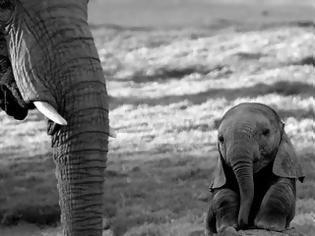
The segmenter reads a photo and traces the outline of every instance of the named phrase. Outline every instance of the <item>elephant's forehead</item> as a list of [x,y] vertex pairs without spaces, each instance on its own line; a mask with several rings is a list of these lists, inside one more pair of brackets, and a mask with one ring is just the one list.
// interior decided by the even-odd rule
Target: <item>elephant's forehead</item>
[[[28,11],[33,11],[39,13],[43,13],[43,11],[51,11],[52,9],[53,8],[58,8],[58,11],[62,13],[63,13],[65,9],[66,11],[68,10],[71,14],[70,10],[73,11],[73,7],[77,6],[77,7],[81,6],[81,8],[86,5],[87,5],[88,0],[20,0],[20,1],[24,8]],[[68,7],[63,7],[67,4]],[[55,15],[55,9],[53,11]]]
[[88,2],[88,0],[21,0],[19,1],[23,4],[26,4],[28,6],[37,6],[41,7],[42,6],[46,6],[55,5],[59,3],[64,3],[81,2],[87,4]]
[[248,107],[244,106],[245,107],[239,107],[239,108],[228,112],[224,117],[221,123],[220,128],[223,129],[229,127],[236,127],[240,125],[241,124],[247,124],[254,128],[257,127],[257,128],[270,125],[271,121],[273,120],[272,117],[273,115],[261,109],[252,107]]

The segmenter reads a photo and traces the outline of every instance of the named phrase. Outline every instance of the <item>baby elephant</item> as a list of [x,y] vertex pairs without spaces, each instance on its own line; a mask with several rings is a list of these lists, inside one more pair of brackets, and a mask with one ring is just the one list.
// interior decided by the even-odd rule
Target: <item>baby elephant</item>
[[277,231],[282,231],[289,227],[290,222],[293,218],[295,213],[296,189],[296,178],[302,182],[304,177],[300,164],[293,147],[284,129],[284,124],[277,113],[271,108],[265,105],[257,103],[242,103],[228,110],[221,120],[218,131],[218,147],[219,155],[216,169],[214,175],[214,180],[211,187],[212,195],[206,223],[209,236],[215,233],[226,236],[238,235],[236,230],[250,228],[260,228]]

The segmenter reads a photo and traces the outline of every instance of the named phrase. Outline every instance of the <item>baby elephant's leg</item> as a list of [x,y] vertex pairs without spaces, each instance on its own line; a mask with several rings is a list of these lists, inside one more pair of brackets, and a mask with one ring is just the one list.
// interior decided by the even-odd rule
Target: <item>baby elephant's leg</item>
[[296,179],[280,178],[277,182],[270,187],[263,199],[258,213],[255,219],[255,223],[256,227],[261,228],[277,231],[282,231],[289,227],[290,222],[293,218],[295,213],[296,189]]
[[[207,227],[208,235],[212,235],[212,233],[223,233],[219,235],[225,235],[224,231],[231,231],[231,228],[237,228],[237,222],[239,207],[239,198],[237,194],[233,191],[229,189],[223,189],[217,191],[213,196],[210,202],[210,206],[209,211],[207,217],[207,223],[206,221]],[[234,235],[232,234],[226,234],[229,235]]]

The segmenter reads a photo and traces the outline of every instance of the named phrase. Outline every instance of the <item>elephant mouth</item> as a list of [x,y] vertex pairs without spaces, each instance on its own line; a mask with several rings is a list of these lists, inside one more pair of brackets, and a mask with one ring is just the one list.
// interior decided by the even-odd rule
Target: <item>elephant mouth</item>
[[22,120],[26,117],[28,113],[28,109],[30,108],[29,104],[25,103],[17,87],[13,74],[10,62],[8,58],[4,56],[0,56],[0,105],[1,109],[5,111],[8,115],[14,117],[15,119]]
[[254,160],[253,163],[253,173],[257,173],[265,166],[263,162],[264,161],[258,160]]

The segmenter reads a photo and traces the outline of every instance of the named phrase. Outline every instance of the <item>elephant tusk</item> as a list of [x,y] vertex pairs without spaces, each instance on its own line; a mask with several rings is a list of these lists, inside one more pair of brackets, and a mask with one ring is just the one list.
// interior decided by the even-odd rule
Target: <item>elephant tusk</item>
[[46,117],[51,120],[60,125],[64,125],[63,126],[67,125],[67,121],[59,114],[53,106],[46,102],[39,101],[35,101],[34,104],[37,109]]
[[109,136],[113,138],[116,138],[117,137],[117,133],[115,131],[112,127],[109,127]]
[[[39,101],[35,101],[34,104],[35,106],[44,116],[58,124],[63,126],[67,125],[67,121],[57,112],[55,108],[48,103],[46,102]],[[117,137],[117,133],[115,131],[112,127],[109,127],[109,136],[113,138],[115,138]]]

